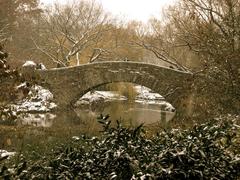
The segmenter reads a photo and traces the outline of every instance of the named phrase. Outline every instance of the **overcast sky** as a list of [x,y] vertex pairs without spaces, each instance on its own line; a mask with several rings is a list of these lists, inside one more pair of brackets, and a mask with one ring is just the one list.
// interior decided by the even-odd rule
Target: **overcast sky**
[[[95,0],[101,2],[103,6],[103,7],[106,11],[110,12],[114,15],[123,17],[126,20],[140,20],[144,22],[148,22],[146,21],[153,16],[155,16],[160,17],[162,8],[166,7],[167,5],[172,4],[172,3],[177,0]],[[47,4],[51,4],[56,1],[62,3],[66,3],[70,1],[68,0],[39,0],[42,2],[47,5]]]

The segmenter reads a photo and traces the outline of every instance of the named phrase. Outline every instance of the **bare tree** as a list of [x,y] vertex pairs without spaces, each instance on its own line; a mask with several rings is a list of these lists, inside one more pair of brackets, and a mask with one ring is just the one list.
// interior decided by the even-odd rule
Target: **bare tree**
[[[217,1],[209,0],[182,0],[178,7],[171,8],[169,17],[177,30],[176,37],[182,44],[189,47],[193,51],[197,53],[201,53],[208,56],[213,61],[217,62],[215,58],[225,57],[228,53],[232,54],[236,54],[237,51],[239,51],[240,37],[240,0],[215,0]],[[225,68],[226,65],[224,61],[219,61]]]
[[[94,52],[97,47],[98,42],[103,38],[103,33],[109,30],[107,25],[109,22],[108,16],[104,12],[101,6],[94,1],[95,0],[89,2],[81,0],[83,1],[77,1],[71,4],[65,5],[64,6],[56,4],[52,9],[48,9],[42,16],[39,20],[39,36],[38,40],[33,38],[32,39],[35,45],[36,49],[43,53],[52,61],[62,65],[63,66],[67,66],[72,58],[76,59],[77,64],[80,64],[81,58],[83,51],[91,48]],[[88,61],[93,61],[94,58],[96,58],[96,53],[90,60]],[[99,54],[103,51],[98,51]]]
[[138,24],[134,29],[136,33],[137,37],[133,42],[131,42],[133,46],[138,46],[146,50],[147,54],[151,53],[152,54],[154,55],[156,59],[158,59],[159,63],[164,62],[167,66],[181,70],[185,71],[189,70],[174,56],[173,52],[172,54],[174,48],[176,48],[176,47],[171,38],[171,33],[170,36],[167,27],[162,24],[159,20],[155,19],[151,19],[148,24],[149,25]]
[[240,24],[240,0],[181,0],[177,5],[169,9],[167,13],[169,23],[172,27],[174,36],[174,41],[177,46],[188,48],[190,52],[196,54],[204,66],[202,73],[206,78],[201,83],[201,79],[196,82],[202,85],[195,85],[199,87],[197,94],[203,93],[206,98],[203,100],[209,104],[215,101],[215,109],[221,109],[221,111],[227,109],[233,112],[239,112],[240,93],[239,89],[240,83]]
[[3,42],[6,41],[7,37],[7,31],[8,25],[7,24],[2,27],[0,27],[0,44],[1,44],[5,43]]

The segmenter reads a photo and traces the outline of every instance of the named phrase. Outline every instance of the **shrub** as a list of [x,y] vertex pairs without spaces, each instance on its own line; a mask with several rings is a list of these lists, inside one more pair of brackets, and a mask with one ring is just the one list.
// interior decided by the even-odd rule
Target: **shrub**
[[98,119],[103,126],[103,130],[101,136],[97,137],[88,137],[84,136],[78,137],[74,137],[70,144],[58,147],[50,157],[44,157],[36,162],[27,161],[23,158],[11,171],[4,165],[0,171],[0,177],[10,177],[26,179],[122,179],[237,179],[240,175],[239,132],[239,126],[232,120],[222,118],[212,120],[204,124],[197,125],[188,130],[181,130],[173,129],[169,131],[163,131],[155,136],[147,138],[142,125],[136,128],[128,128],[124,127],[118,122],[116,127],[110,127],[111,121],[106,120],[108,118],[103,116]]

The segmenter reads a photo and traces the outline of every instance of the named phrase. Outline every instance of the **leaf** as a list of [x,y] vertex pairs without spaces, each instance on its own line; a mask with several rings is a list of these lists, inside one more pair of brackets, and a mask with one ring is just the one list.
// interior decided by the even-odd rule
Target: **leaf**
[[140,131],[144,124],[143,122],[142,124],[141,124],[136,128],[135,129],[133,132],[133,137],[137,137],[135,136],[139,135]]
[[103,120],[106,120],[111,116],[107,114],[104,118],[103,116]]
[[206,158],[206,157],[205,153],[201,150],[199,150],[200,153],[202,157]]

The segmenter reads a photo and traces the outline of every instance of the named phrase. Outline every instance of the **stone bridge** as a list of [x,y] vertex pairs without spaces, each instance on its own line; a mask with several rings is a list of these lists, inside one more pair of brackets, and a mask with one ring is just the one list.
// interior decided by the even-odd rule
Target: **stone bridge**
[[[176,90],[179,90],[188,84],[189,79],[191,79],[192,75],[190,72],[186,72],[173,69],[145,63],[135,62],[121,62],[101,62],[81,65],[79,66],[51,69],[47,70],[34,70],[35,79],[43,86],[49,89],[53,94],[57,104],[61,106],[66,106],[73,103],[86,93],[90,91],[99,86],[104,85],[109,83],[120,82],[128,82],[133,83],[147,87],[163,96],[167,94],[171,91],[172,93]],[[167,98],[171,96],[166,96],[166,100],[167,100],[174,105],[173,101],[169,98]]]

